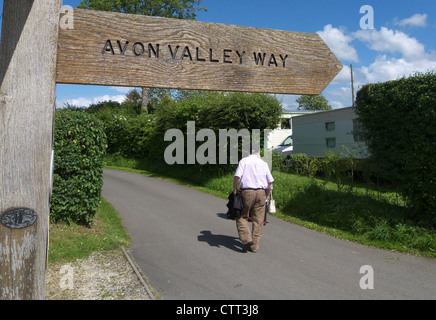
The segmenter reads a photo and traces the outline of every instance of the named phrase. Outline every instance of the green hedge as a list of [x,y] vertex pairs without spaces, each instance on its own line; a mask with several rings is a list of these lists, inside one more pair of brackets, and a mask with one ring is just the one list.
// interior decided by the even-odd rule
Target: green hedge
[[233,128],[237,130],[244,128],[249,130],[256,129],[271,129],[276,127],[282,113],[281,104],[275,96],[264,94],[259,94],[188,91],[176,99],[169,96],[162,96],[153,114],[143,113],[139,114],[125,103],[104,102],[90,107],[87,111],[95,115],[104,122],[108,143],[108,154],[126,158],[147,159],[163,162],[165,149],[171,142],[164,142],[165,132],[170,129],[179,129],[186,134],[187,121],[195,121],[196,131],[205,128],[212,129],[218,135],[218,130]]
[[84,112],[62,109],[55,112],[54,166],[53,185],[53,195],[51,204],[50,217],[51,222],[65,221],[69,223],[74,222],[86,226],[90,226],[101,199],[101,190],[103,183],[103,171],[106,148],[106,137],[102,123],[93,116]]
[[279,100],[274,96],[266,94],[258,94],[234,92],[227,93],[221,92],[209,92],[195,92],[187,98],[175,101],[168,100],[163,103],[155,112],[161,130],[165,131],[172,128],[185,129],[187,121],[195,121],[197,129],[208,128],[217,132],[220,129],[229,129],[233,128],[237,130],[244,128],[249,130],[258,129],[275,129],[280,120],[282,112],[282,108]]
[[377,175],[391,181],[396,184],[400,193],[407,199],[408,203],[413,209],[415,215],[420,218],[429,218],[435,222],[436,218],[436,73],[427,73],[384,83],[364,85],[358,92],[356,98],[356,111],[365,130],[364,135],[373,160],[376,164]]

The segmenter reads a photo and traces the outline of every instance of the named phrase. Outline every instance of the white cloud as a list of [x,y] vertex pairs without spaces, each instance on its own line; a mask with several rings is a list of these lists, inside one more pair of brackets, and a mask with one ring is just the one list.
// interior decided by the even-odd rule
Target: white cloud
[[118,92],[126,94],[133,89],[137,89],[138,88],[130,87],[111,87],[109,88]]
[[323,31],[318,31],[317,33],[326,43],[336,56],[338,59],[343,60],[354,62],[359,62],[357,51],[349,43],[354,40],[351,36],[347,36],[343,31],[337,28],[333,28],[331,24],[325,26]]
[[332,88],[332,89],[325,93],[325,95],[333,109],[348,107],[352,105],[351,83],[350,82],[345,86]]
[[343,84],[346,83],[350,83],[351,79],[351,69],[349,66],[345,65],[344,65],[342,70],[339,73],[334,79],[331,83],[333,85]]
[[282,105],[283,109],[289,111],[293,110],[297,110],[298,106],[299,106],[297,102],[295,101],[301,96],[299,95],[278,95],[277,97],[282,100]]
[[380,30],[360,30],[354,33],[353,34],[355,38],[363,42],[366,42],[371,50],[394,53],[398,52],[401,53],[404,58],[409,59],[414,59],[421,58],[425,53],[425,49],[424,45],[414,38],[410,37],[401,31],[389,29],[383,26]]
[[402,77],[411,75],[417,72],[421,72],[423,73],[436,70],[436,55],[426,55],[420,59],[409,60],[404,58],[398,58],[389,57],[386,55],[378,55],[374,62],[368,66],[364,66],[359,69],[359,72],[361,76],[360,80],[365,83],[372,82],[383,82],[398,79]]
[[[398,30],[393,30],[383,27],[379,30],[360,30],[352,34],[356,39],[366,43],[370,49],[379,52],[374,61],[368,66],[363,66],[358,70],[359,81],[363,83],[374,82],[381,82],[398,79],[404,76],[409,76],[417,72],[426,72],[436,70],[436,53],[426,53],[425,46],[416,39]],[[402,55],[395,57],[387,54],[399,53]]]
[[409,18],[404,19],[397,22],[395,24],[399,26],[408,26],[425,27],[427,24],[427,19],[428,15],[426,14],[415,14]]
[[[334,109],[338,109],[353,106],[350,104],[344,104],[342,101],[332,100],[330,101],[329,102],[329,103],[333,110]],[[351,97],[350,100],[351,102]]]
[[92,104],[94,104],[105,101],[115,101],[121,103],[126,99],[125,95],[105,95],[101,96],[88,98],[83,97],[71,99],[64,99],[56,102],[57,107],[60,108],[64,107],[67,104],[74,106],[87,108],[88,107]]
[[[330,25],[326,25],[323,31],[317,32],[329,46],[339,59],[355,62],[354,67],[354,88],[357,92],[360,85],[394,80],[412,75],[418,72],[423,73],[436,70],[436,51],[427,50],[421,42],[399,30],[382,27],[378,30],[362,30],[348,33],[343,29],[334,28]],[[351,105],[350,67],[344,64],[344,67],[324,93],[330,104],[335,109]],[[427,15],[415,15],[396,24],[422,26],[426,23]],[[356,48],[361,44],[365,44],[371,51],[365,58],[368,62],[364,64],[360,61],[356,49],[350,45],[353,40]],[[293,104],[286,101],[289,107]]]

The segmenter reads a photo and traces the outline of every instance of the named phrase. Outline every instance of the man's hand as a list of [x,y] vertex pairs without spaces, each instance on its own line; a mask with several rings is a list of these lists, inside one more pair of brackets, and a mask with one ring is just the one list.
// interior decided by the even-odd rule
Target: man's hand
[[268,185],[268,189],[266,191],[266,197],[267,201],[269,201],[271,192],[272,190],[272,183],[269,183]]
[[241,178],[237,176],[234,177],[233,190],[233,194],[236,194],[238,186],[239,186]]

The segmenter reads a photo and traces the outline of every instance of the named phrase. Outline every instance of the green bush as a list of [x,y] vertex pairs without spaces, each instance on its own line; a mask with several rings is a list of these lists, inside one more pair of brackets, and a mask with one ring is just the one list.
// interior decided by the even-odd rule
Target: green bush
[[88,226],[92,225],[93,217],[100,203],[103,180],[103,171],[106,146],[106,138],[102,123],[93,116],[81,111],[74,111],[66,109],[56,110],[55,117],[54,155],[53,196],[51,206],[50,221],[55,222],[64,221],[69,223],[73,222]]
[[106,119],[104,122],[105,131],[107,136],[108,144],[107,152],[110,154],[116,154],[118,153],[124,157],[131,158],[141,158],[146,157],[153,151],[151,146],[152,142],[154,127],[154,116],[146,114],[133,117],[126,116],[121,113],[113,113],[110,118]]
[[310,177],[314,177],[319,169],[320,160],[316,158],[311,158],[307,156],[307,155],[303,153],[298,153],[300,154],[292,154],[290,157],[290,161],[292,165],[293,172],[298,175],[308,176]]
[[163,101],[162,105],[155,112],[159,125],[163,131],[174,128],[182,130],[186,128],[187,121],[195,121],[198,129],[205,128],[209,128],[217,132],[220,129],[229,129],[233,128],[238,130],[244,128],[249,130],[258,129],[272,129],[276,127],[279,122],[282,111],[281,105],[277,98],[271,95],[263,94],[211,92],[194,92],[186,98],[174,101],[170,100]]
[[[264,138],[263,130],[275,128],[280,120],[282,110],[280,102],[273,96],[265,94],[231,93],[217,92],[194,92],[179,100],[165,100],[155,112],[156,118],[156,139],[163,141],[163,137],[166,131],[173,128],[179,129],[186,134],[187,121],[195,121],[195,130],[198,131],[205,128],[213,130],[218,139],[220,129],[234,129],[238,131],[242,129],[246,129],[251,133],[256,129],[260,130],[261,146]],[[241,143],[241,139],[239,139],[239,152],[240,156],[242,152]],[[217,145],[217,155],[219,151]]]
[[104,129],[107,139],[107,154],[118,155],[125,158],[140,158],[147,157],[151,152],[155,152],[156,145],[153,142],[155,127],[154,115],[140,111],[141,106],[131,101],[126,101],[121,104],[117,102],[109,101],[105,101],[91,106],[85,111],[92,114],[102,121],[104,125]]
[[397,186],[399,191],[408,202],[417,218],[431,219],[436,222],[436,96],[436,73],[427,73],[384,83],[364,85],[357,94],[356,105],[356,111],[365,130],[364,134],[372,159],[376,163],[377,175],[392,182]]
[[287,159],[278,155],[273,156],[273,167],[276,169],[302,176],[307,176],[312,178],[321,177],[325,179],[325,183],[329,181],[335,182],[339,191],[346,185],[352,185],[354,176],[354,172],[356,164],[356,160],[353,154],[341,152],[337,153],[331,152],[326,153],[324,158],[317,158],[309,157],[303,153],[293,154]]
[[105,102],[92,106],[88,110],[104,122],[108,143],[108,154],[126,158],[143,159],[152,159],[162,163],[164,159],[164,151],[171,142],[164,142],[165,132],[170,129],[178,129],[186,133],[187,121],[195,121],[196,131],[205,128],[213,129],[218,138],[218,130],[233,128],[237,130],[245,128],[249,130],[260,129],[262,138],[262,130],[274,128],[279,121],[281,114],[281,106],[276,97],[265,94],[258,94],[190,91],[182,93],[177,99],[167,95],[162,95],[158,100],[159,104],[153,114],[143,113],[139,115],[125,103],[121,104],[110,102]]
[[343,152],[335,153],[330,151],[326,153],[324,158],[320,160],[320,170],[324,178],[331,181],[336,183],[339,191],[347,184],[353,184],[354,173],[356,162],[354,155],[348,152]]

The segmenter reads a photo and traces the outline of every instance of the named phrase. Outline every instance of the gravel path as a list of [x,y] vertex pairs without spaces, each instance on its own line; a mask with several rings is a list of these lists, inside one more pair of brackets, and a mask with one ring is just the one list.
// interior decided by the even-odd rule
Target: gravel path
[[47,272],[46,300],[150,300],[155,299],[146,290],[150,291],[153,296],[157,294],[151,288],[146,278],[142,273],[140,269],[137,269],[147,286],[147,289],[141,281],[130,263],[121,249],[102,253],[101,252],[95,253],[87,259],[81,260],[77,260],[73,263],[67,264],[49,264]]

